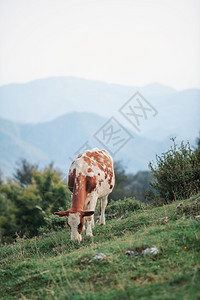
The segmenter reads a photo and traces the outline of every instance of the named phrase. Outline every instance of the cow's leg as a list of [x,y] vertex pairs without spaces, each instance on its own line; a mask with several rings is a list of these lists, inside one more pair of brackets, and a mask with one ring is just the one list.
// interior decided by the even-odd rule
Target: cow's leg
[[108,199],[107,201],[108,196],[105,196],[101,198],[101,203],[100,201],[101,209],[100,224],[101,225],[105,225],[105,209],[107,205]]
[[88,218],[87,216],[87,224],[86,235],[89,236],[93,236],[92,229],[92,222],[93,216],[89,216]]
[[95,227],[94,216],[95,215],[92,215],[91,226],[93,229]]
[[[87,196],[87,204],[85,208],[85,210],[88,210],[95,211],[95,209],[97,201],[97,192],[95,191],[91,193]],[[94,228],[94,215],[92,215],[87,217],[87,224],[86,235],[89,236],[93,236],[92,231],[93,226]]]

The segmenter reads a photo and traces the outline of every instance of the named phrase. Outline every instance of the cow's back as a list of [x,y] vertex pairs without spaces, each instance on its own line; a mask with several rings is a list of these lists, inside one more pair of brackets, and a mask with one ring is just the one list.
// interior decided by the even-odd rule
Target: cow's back
[[110,193],[114,186],[115,181],[112,158],[106,150],[100,150],[95,148],[91,150],[87,150],[80,154],[79,154],[77,158],[73,161],[69,171],[68,185],[71,192],[75,193],[75,189],[77,188],[77,178],[82,177],[81,183],[85,180],[86,184],[86,188],[87,194],[95,191],[98,193],[98,197],[101,197]]

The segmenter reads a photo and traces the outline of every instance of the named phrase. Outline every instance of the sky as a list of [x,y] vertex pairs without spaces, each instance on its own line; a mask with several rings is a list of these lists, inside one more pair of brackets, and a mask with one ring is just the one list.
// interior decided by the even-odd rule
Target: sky
[[15,83],[22,83],[41,78],[56,76],[73,76],[119,84],[141,86],[154,82],[159,82],[177,89],[200,88],[200,0],[194,0],[89,0],[0,0],[0,85]]

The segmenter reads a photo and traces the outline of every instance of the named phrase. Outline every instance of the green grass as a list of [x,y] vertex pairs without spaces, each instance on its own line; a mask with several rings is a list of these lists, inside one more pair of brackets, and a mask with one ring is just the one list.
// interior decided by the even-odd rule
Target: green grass
[[[57,232],[53,232],[48,235],[30,239],[20,239],[16,244],[1,246],[0,251],[1,260],[0,285],[0,298],[6,299],[102,299],[200,299],[200,275],[199,266],[200,258],[199,254],[200,248],[200,220],[196,219],[195,215],[200,214],[198,196],[194,197],[184,201],[184,208],[182,212],[176,208],[177,202],[170,205],[156,208],[149,207],[141,209],[126,215],[120,220],[114,219],[106,222],[106,226],[95,226],[93,238],[86,237],[83,233],[83,240],[81,244],[71,242],[68,228]],[[126,257],[125,251],[153,246],[158,246],[159,254],[145,256],[141,255]],[[104,252],[107,256],[105,261],[90,261],[93,255]],[[169,217],[166,223],[163,217]]]

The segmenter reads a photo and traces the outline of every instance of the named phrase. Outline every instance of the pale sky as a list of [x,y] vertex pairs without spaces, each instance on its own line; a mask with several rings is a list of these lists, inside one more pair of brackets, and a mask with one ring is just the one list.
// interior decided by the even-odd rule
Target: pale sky
[[54,76],[72,76],[121,84],[142,86],[155,81],[178,89],[195,88],[200,88],[200,0],[90,0],[0,0],[0,85],[12,83],[21,83],[36,79]]

